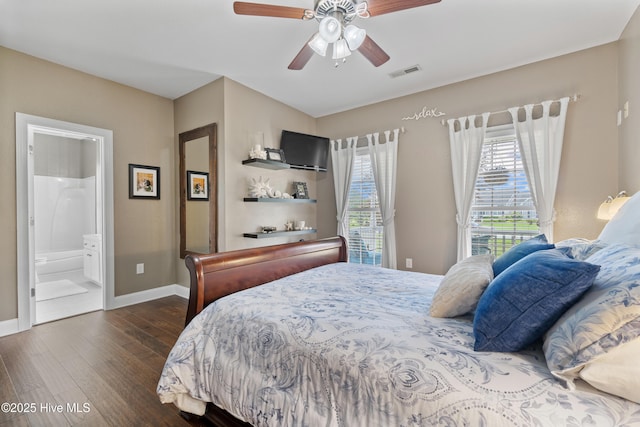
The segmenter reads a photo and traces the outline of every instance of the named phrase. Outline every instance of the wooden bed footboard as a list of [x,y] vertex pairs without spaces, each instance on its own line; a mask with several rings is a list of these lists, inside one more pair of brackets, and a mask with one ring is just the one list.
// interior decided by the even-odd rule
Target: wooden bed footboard
[[306,270],[323,265],[339,262],[346,262],[348,257],[346,242],[342,236],[325,239],[298,242],[241,250],[211,254],[190,254],[185,257],[185,263],[190,273],[190,295],[185,325],[209,304],[224,296]]

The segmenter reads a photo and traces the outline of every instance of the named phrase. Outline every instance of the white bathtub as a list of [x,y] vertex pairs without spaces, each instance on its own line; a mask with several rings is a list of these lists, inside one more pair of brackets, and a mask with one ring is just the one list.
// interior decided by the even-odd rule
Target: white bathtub
[[44,281],[43,276],[60,273],[65,273],[79,270],[80,272],[83,268],[83,258],[84,254],[82,249],[74,250],[58,252],[37,253],[35,257],[36,273],[41,281]]

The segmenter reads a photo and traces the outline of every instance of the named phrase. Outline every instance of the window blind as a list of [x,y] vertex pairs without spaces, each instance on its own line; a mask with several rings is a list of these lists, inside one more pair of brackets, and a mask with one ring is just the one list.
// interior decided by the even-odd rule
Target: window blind
[[483,145],[472,210],[472,255],[491,252],[498,256],[514,245],[539,233],[538,218],[533,201],[528,180],[523,167],[519,147],[512,125],[492,130],[488,129]]
[[379,203],[373,173],[370,157],[366,149],[359,149],[357,153],[353,168],[349,198],[348,212],[349,218],[349,261],[355,263],[381,265],[383,234],[383,229]]

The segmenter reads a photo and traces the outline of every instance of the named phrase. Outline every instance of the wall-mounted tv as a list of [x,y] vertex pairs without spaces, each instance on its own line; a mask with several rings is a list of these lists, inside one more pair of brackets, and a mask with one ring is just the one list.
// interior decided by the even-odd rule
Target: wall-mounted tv
[[280,146],[284,153],[285,160],[292,168],[321,171],[326,171],[329,151],[329,138],[310,135],[286,130],[282,130]]

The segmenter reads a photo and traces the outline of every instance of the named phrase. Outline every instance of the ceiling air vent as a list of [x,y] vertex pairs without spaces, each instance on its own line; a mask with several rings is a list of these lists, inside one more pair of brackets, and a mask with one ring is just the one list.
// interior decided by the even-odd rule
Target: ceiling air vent
[[420,71],[423,69],[419,65],[415,65],[410,67],[390,73],[390,77],[395,78],[416,72]]

